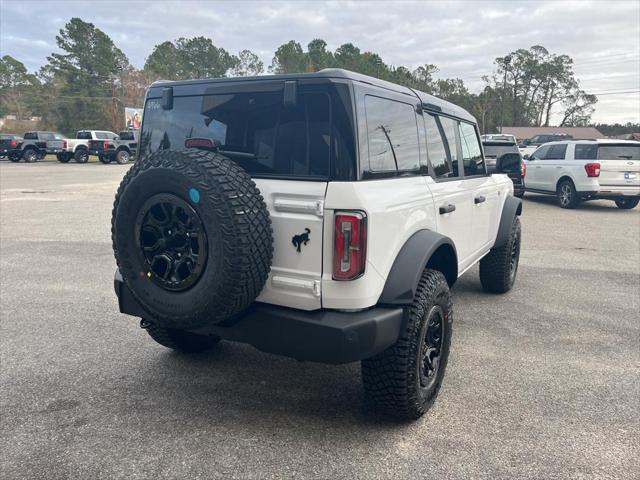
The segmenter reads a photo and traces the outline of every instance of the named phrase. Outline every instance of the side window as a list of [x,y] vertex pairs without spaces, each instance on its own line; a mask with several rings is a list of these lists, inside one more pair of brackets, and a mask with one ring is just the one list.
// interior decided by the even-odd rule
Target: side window
[[365,105],[369,152],[369,166],[372,172],[391,171],[405,171],[418,170],[420,165],[418,133],[415,110],[412,105],[368,95],[365,98]]
[[96,139],[103,140],[107,139],[107,137],[105,133],[101,132],[95,132],[95,135]]
[[567,144],[557,144],[551,146],[545,157],[546,160],[564,160],[567,148]]
[[577,160],[593,160],[597,159],[597,144],[575,144],[575,151],[574,158]]
[[532,160],[533,159],[538,159],[536,160],[544,159],[550,147],[548,146],[543,146],[539,148],[531,155]]
[[445,117],[439,117],[438,119],[442,127],[445,137],[447,141],[445,146],[448,147],[448,152],[451,159],[453,169],[456,175],[454,176],[458,176],[458,156],[456,138],[456,133],[458,130],[458,122],[452,119]]
[[478,136],[477,136],[475,127],[468,123],[460,122],[459,126],[460,130],[460,135],[462,150],[462,157],[464,169],[464,176],[484,175],[486,173]]
[[[427,150],[430,162],[436,179],[449,178],[453,178],[458,176],[458,168],[457,161],[453,163],[449,150],[448,142],[445,136],[443,128],[439,118],[433,116],[425,113],[424,117],[427,140]],[[455,150],[455,138],[454,140],[454,152]]]

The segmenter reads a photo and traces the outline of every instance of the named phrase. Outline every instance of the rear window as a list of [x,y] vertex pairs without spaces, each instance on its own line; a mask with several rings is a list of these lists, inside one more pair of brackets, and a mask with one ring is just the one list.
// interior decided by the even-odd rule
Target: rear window
[[518,147],[514,144],[509,144],[497,142],[483,142],[484,151],[486,157],[498,157],[505,153],[519,153]]
[[125,131],[121,132],[120,131],[119,138],[121,140],[135,140],[135,138],[133,132]]
[[355,162],[355,155],[350,130],[341,125],[341,117],[337,113],[332,119],[331,96],[324,92],[298,90],[296,106],[284,106],[282,92],[235,93],[185,97],[174,97],[173,109],[162,110],[159,99],[147,100],[141,142],[142,155],[165,149],[183,150],[188,139],[205,139],[217,147],[219,151],[233,160],[254,176],[299,177],[309,177],[326,179],[329,175],[331,162],[338,156],[349,156]]
[[618,145],[606,145],[602,144],[598,146],[598,159],[607,160],[640,160],[640,143],[637,145],[624,144]]
[[83,131],[79,131],[78,133],[77,131],[76,139],[86,140],[90,140],[92,139],[91,132]]

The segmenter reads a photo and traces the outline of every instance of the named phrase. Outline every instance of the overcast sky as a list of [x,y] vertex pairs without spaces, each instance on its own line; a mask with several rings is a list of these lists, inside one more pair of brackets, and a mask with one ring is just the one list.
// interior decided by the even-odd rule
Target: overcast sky
[[346,42],[352,42],[362,50],[379,53],[387,64],[412,68],[425,63],[434,63],[440,68],[439,77],[461,77],[472,91],[478,91],[482,84],[480,77],[493,71],[493,59],[513,50],[539,44],[554,53],[571,55],[575,62],[575,70],[582,87],[590,92],[601,93],[594,118],[598,122],[640,122],[640,1],[537,1],[395,2],[391,1],[311,2],[169,1],[108,1],[0,0],[0,52],[18,58],[31,70],[36,70],[46,62],[46,56],[55,50],[55,35],[73,15],[91,22],[108,34],[136,67],[142,67],[153,46],[166,40],[202,35],[211,37],[216,45],[234,53],[247,48],[257,53],[268,67],[276,47],[294,38],[304,46],[314,38],[324,38],[331,50]]

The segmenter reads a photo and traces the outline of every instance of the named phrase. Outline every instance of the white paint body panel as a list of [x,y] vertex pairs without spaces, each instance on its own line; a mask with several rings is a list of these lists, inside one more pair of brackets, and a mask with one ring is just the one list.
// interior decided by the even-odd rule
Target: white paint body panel
[[[505,198],[513,193],[513,184],[506,175],[493,175],[484,177],[438,182],[427,176],[414,176],[354,182],[321,182],[254,179],[264,198],[271,216],[274,240],[274,254],[270,276],[257,301],[306,310],[325,308],[336,309],[361,309],[371,307],[377,303],[396,257],[407,240],[419,230],[433,230],[451,238],[458,252],[458,271],[460,275],[482,258],[494,244]],[[367,217],[367,261],[364,275],[353,281],[333,281],[334,213],[345,210],[363,211]],[[292,242],[293,236],[303,233],[308,227],[310,241],[298,253]],[[455,212],[439,215],[439,206],[451,203],[456,205]],[[486,197],[484,202],[477,204],[473,201],[480,196]]]

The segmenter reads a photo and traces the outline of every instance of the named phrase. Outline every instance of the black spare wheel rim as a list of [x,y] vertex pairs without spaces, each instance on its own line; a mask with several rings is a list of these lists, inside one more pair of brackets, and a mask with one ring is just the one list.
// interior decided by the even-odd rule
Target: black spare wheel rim
[[206,265],[207,257],[207,236],[202,220],[192,206],[175,194],[163,193],[150,197],[143,205],[138,213],[135,225],[136,239],[146,269],[143,273],[157,285],[164,289],[176,292],[188,289],[198,281]]
[[420,375],[420,383],[422,388],[430,389],[435,381],[438,375],[445,332],[444,325],[444,313],[442,309],[439,305],[434,305],[428,312],[426,320],[426,329],[421,350]]

